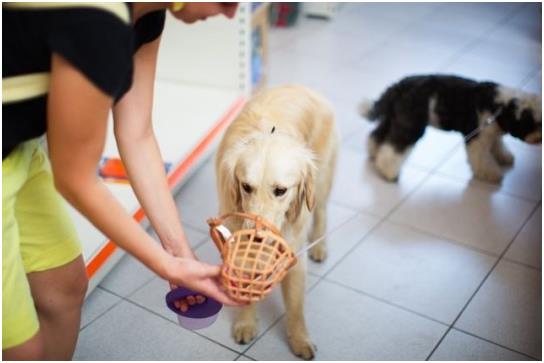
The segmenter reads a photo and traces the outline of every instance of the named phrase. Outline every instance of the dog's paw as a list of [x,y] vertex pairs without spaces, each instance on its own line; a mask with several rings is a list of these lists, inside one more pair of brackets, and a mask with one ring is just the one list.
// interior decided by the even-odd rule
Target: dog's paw
[[252,341],[255,337],[257,333],[257,326],[256,322],[251,322],[244,320],[234,322],[233,333],[235,341],[239,344],[247,344]]
[[311,360],[315,357],[315,353],[317,350],[315,346],[311,342],[308,338],[289,338],[289,344],[293,353],[297,356],[305,360]]
[[382,144],[379,149],[376,156],[375,161],[375,166],[378,171],[383,177],[386,180],[390,182],[396,182],[398,179],[400,171],[403,161],[405,157],[405,153],[400,153],[395,150],[392,145],[388,144]]
[[486,169],[481,169],[475,172],[474,175],[476,178],[489,183],[498,184],[502,181],[503,175],[502,171],[498,168],[484,168]]
[[324,243],[318,243],[318,244],[312,247],[309,252],[309,255],[312,260],[316,262],[321,262],[325,260],[327,256],[327,251],[326,244]]

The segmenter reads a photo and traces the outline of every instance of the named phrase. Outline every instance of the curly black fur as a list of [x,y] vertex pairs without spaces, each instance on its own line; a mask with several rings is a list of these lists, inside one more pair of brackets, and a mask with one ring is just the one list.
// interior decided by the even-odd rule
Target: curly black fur
[[408,147],[414,144],[424,133],[426,126],[430,123],[429,116],[429,103],[433,96],[436,100],[433,110],[439,122],[432,125],[444,130],[461,132],[465,137],[479,127],[481,122],[480,115],[484,113],[495,114],[499,108],[502,108],[496,120],[502,130],[518,138],[523,139],[529,134],[541,127],[541,114],[533,108],[526,108],[520,109],[523,105],[519,103],[519,99],[514,97],[507,101],[499,100],[499,91],[501,87],[497,83],[489,82],[480,82],[452,75],[420,75],[405,78],[389,87],[373,105],[365,116],[370,120],[379,120],[379,126],[373,131],[372,136],[379,145],[385,141],[392,144],[397,151],[403,151]]

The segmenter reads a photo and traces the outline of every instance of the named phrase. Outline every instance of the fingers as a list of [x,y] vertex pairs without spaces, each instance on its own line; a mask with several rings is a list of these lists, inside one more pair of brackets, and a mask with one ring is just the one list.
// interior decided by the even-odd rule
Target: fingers
[[219,275],[221,271],[221,267],[219,266],[207,264],[203,263],[204,267],[204,276],[207,277],[214,277],[219,276]]
[[203,286],[201,291],[206,295],[212,298],[225,305],[230,306],[242,306],[246,304],[238,302],[228,296],[224,291],[220,289],[219,285],[214,280],[209,280],[210,283],[208,283]]

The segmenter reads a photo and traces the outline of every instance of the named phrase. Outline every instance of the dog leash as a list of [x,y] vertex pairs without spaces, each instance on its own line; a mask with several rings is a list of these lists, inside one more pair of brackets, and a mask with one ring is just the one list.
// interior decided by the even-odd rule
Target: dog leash
[[486,118],[483,124],[479,126],[471,132],[466,136],[464,137],[464,141],[467,142],[468,141],[478,133],[482,131],[490,125],[495,122],[497,118],[503,110],[503,106],[500,106],[494,114]]
[[301,255],[323,240],[329,234],[327,233],[323,234],[323,235],[312,242],[305,247],[302,248],[294,255],[297,256],[297,257]]

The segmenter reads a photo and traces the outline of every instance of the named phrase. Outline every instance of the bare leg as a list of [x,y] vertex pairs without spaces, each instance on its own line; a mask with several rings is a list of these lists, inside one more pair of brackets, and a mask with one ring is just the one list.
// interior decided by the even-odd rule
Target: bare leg
[[304,261],[299,261],[288,273],[282,283],[282,291],[287,313],[286,315],[287,333],[289,344],[294,354],[307,360],[314,358],[315,347],[311,342],[308,336],[304,315],[305,274],[305,266]]
[[10,361],[19,360],[28,361],[45,360],[44,351],[44,345],[43,336],[39,330],[32,338],[22,344],[2,351],[2,356],[3,360]]
[[81,255],[73,261],[65,265],[45,271],[35,272],[27,274],[40,323],[40,333],[43,338],[44,352],[44,358],[48,360],[70,360],[74,352],[80,325],[81,310],[87,287],[87,279],[83,260]]

